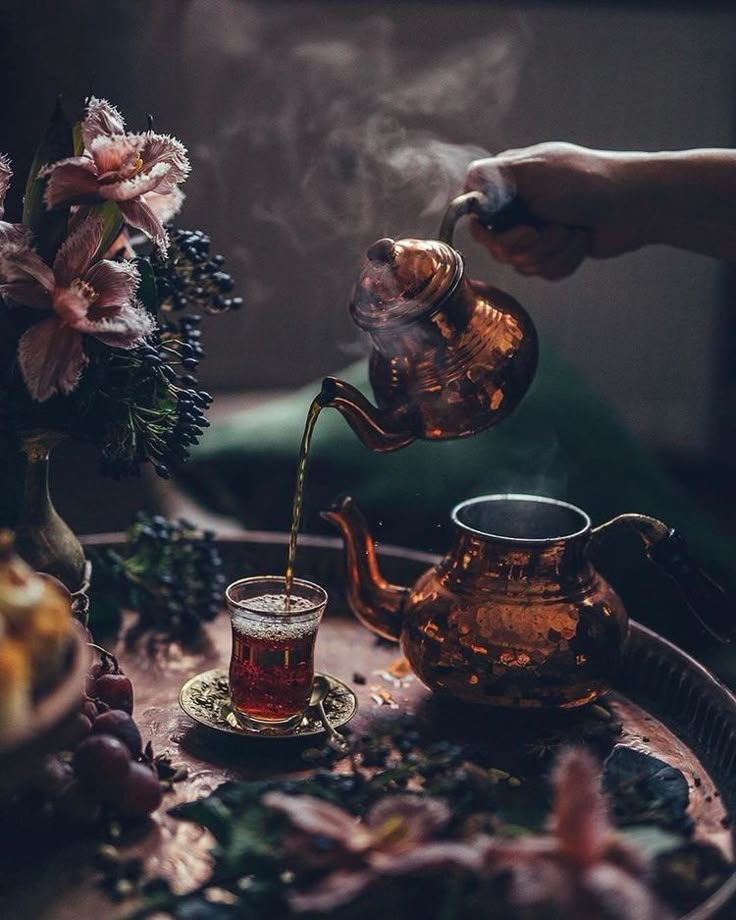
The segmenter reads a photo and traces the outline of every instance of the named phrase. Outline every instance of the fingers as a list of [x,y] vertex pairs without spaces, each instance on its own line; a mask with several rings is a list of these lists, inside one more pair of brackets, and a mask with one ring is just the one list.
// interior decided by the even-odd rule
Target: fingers
[[558,280],[572,274],[590,253],[591,242],[589,233],[585,229],[554,225],[537,229],[527,226],[519,226],[501,234],[487,229],[476,220],[470,223],[473,237],[484,246],[498,262],[511,265],[522,275],[537,276],[550,280]]

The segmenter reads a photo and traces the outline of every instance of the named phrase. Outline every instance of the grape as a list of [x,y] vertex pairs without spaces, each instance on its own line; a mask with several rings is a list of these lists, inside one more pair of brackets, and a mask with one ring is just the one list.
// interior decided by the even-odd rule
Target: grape
[[114,804],[121,815],[128,817],[142,817],[150,814],[158,808],[162,800],[162,789],[156,772],[150,767],[141,763],[132,763],[126,778],[114,800]]
[[103,672],[104,666],[102,662],[96,662],[90,669],[87,675],[86,682],[86,692],[88,697],[94,697],[94,685],[97,679]]
[[94,734],[83,741],[74,752],[73,765],[79,779],[84,785],[98,793],[104,793],[108,787],[113,789],[121,785],[127,776],[131,765],[131,752],[123,742],[113,735],[101,734]]
[[98,716],[92,727],[93,733],[113,735],[126,745],[135,758],[142,753],[142,741],[140,733],[130,714],[121,710],[113,709]]
[[28,791],[32,793],[35,800],[40,796],[53,798],[57,797],[70,782],[75,778],[71,765],[63,760],[57,755],[50,755],[39,764],[28,777],[27,784]]
[[57,756],[50,756],[45,762],[40,775],[45,793],[53,797],[57,797],[74,779],[74,772],[70,764],[64,761]]
[[92,722],[96,719],[99,714],[98,706],[92,700],[88,700],[84,702],[82,709],[82,713]]
[[133,711],[133,688],[130,680],[124,673],[102,673],[95,680],[89,695],[100,699],[114,709],[120,709],[131,715]]
[[92,731],[92,720],[81,711],[75,715],[74,720],[70,726],[69,731],[69,745],[72,749]]
[[92,828],[100,818],[101,812],[101,806],[95,799],[82,785],[79,781],[75,780],[66,787],[59,797],[56,803],[56,813],[63,826],[84,830]]

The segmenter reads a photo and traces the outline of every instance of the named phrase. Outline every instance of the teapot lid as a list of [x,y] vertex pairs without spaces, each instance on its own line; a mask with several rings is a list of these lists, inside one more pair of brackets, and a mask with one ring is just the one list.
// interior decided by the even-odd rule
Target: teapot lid
[[385,237],[373,243],[366,252],[367,257],[354,288],[350,303],[350,312],[357,325],[366,331],[371,332],[407,324],[421,315],[438,308],[442,301],[455,290],[463,272],[462,259],[455,249],[444,243],[432,240],[403,239],[396,241]]

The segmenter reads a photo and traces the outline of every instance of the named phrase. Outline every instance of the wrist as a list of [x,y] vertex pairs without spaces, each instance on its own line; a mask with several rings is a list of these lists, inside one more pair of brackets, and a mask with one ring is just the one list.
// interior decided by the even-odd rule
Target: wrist
[[672,161],[672,153],[635,153],[613,154],[610,165],[613,182],[615,201],[612,210],[615,221],[630,228],[631,235],[639,246],[662,242],[668,223],[671,218],[673,175],[676,166]]

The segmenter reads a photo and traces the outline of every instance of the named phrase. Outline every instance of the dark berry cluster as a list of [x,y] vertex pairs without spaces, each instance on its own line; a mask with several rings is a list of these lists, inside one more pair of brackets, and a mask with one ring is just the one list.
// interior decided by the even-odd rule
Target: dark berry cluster
[[203,621],[211,621],[222,607],[225,584],[223,566],[213,532],[200,530],[186,520],[170,521],[158,515],[150,516],[140,513],[128,532],[128,546],[124,554],[110,548],[95,556],[96,597],[107,593],[122,608],[133,608],[139,612],[138,630],[151,629],[185,639],[195,635]]
[[115,478],[137,473],[141,464],[150,462],[161,477],[169,478],[173,470],[188,459],[192,445],[196,445],[208,423],[205,414],[213,398],[198,387],[196,373],[205,353],[202,343],[201,314],[186,312],[190,307],[209,313],[222,313],[242,306],[242,298],[230,296],[234,280],[222,270],[223,256],[209,254],[210,242],[204,233],[170,228],[170,248],[166,257],[155,256],[150,260],[139,260],[143,279],[139,293],[142,301],[157,314],[158,329],[141,347],[125,351],[89,344],[89,366],[80,388],[80,396],[88,402],[87,410],[81,413],[83,424],[78,435],[102,445],[102,471]]
[[210,313],[218,313],[240,308],[243,298],[231,296],[234,285],[232,277],[223,270],[224,260],[223,255],[210,255],[210,238],[200,230],[191,231],[169,227],[169,250],[166,258],[154,258],[152,262],[160,303],[163,310],[180,311],[190,308]]
[[[205,415],[213,396],[197,387],[196,370],[204,352],[200,341],[199,316],[183,316],[176,322],[167,322],[142,346],[125,352],[107,349],[92,366],[84,385],[93,401],[95,417],[104,430],[98,439],[102,444],[102,463],[104,472],[116,478],[136,472],[142,463],[152,463],[157,473],[164,478],[170,478],[172,468],[188,460],[190,447],[197,443],[209,423]],[[99,372],[99,386],[95,386]]]

